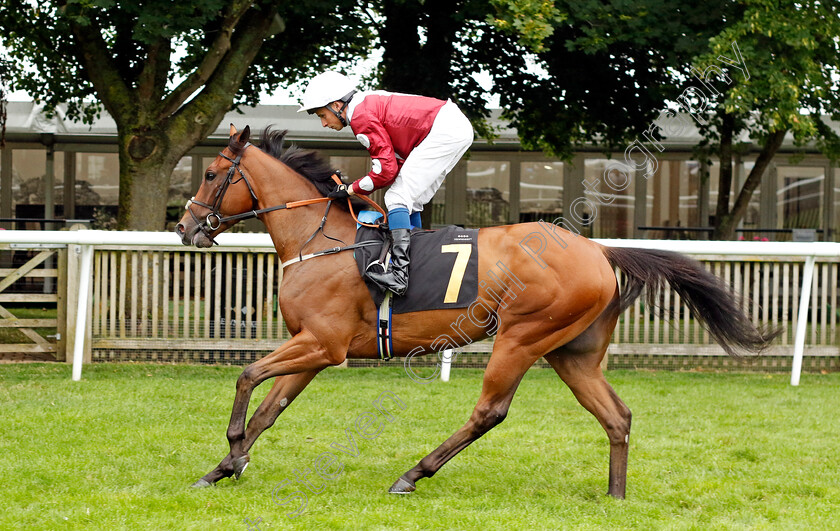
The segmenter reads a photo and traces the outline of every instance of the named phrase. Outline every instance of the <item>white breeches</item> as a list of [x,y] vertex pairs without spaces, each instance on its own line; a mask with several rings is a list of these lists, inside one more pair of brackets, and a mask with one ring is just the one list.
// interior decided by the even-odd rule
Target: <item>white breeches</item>
[[384,196],[385,205],[389,210],[400,205],[406,207],[410,213],[422,211],[425,204],[430,201],[442,184],[445,177],[455,166],[472,143],[474,135],[471,123],[450,99],[440,110],[427,137],[408,155],[396,179]]

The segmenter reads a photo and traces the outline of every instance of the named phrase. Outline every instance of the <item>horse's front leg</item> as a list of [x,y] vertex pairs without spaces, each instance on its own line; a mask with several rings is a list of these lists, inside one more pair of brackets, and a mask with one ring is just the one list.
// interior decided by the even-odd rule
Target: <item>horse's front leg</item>
[[280,416],[321,370],[314,370],[302,373],[279,376],[266,397],[254,413],[248,422],[245,434],[245,438],[241,446],[246,455],[261,434],[275,423],[276,419]]
[[[260,433],[272,424],[284,407],[283,397],[290,401],[300,393],[318,372],[328,366],[340,364],[343,360],[345,354],[330,353],[306,330],[295,336],[271,354],[248,366],[237,380],[236,393],[227,434],[230,447],[230,452],[215,469],[196,482],[193,486],[199,487],[208,486],[223,478],[241,474],[248,462],[248,451]],[[254,389],[267,378],[289,375],[279,379],[252,419],[254,429],[249,431],[250,437],[246,437],[245,423],[251,395]],[[272,408],[271,400],[277,399],[278,408]]]

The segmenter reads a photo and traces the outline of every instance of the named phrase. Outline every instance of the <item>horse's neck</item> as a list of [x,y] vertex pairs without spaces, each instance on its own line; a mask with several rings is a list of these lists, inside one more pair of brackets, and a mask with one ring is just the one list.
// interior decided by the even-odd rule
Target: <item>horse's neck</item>
[[319,227],[326,209],[326,203],[319,203],[313,205],[278,211],[264,215],[263,221],[274,243],[280,259],[284,262],[300,255],[312,253],[341,245],[340,243],[327,237],[335,238],[348,245],[353,243],[355,236],[355,226],[347,213],[334,205],[330,209],[326,223],[320,232]]
[[[285,261],[299,255],[305,243],[304,253],[309,253],[336,246],[336,242],[328,239],[319,233],[307,244],[319,226],[327,207],[327,202],[305,206],[279,210],[260,215],[274,243],[281,260]],[[281,163],[272,158],[261,162],[264,169],[259,172],[259,178],[254,172],[254,186],[260,209],[297,201],[321,197],[313,185]],[[346,211],[333,203],[323,233],[352,245],[355,234],[355,225]]]

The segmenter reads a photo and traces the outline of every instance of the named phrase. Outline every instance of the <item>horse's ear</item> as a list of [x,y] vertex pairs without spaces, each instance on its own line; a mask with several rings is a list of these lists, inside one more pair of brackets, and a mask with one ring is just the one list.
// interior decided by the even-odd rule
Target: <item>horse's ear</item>
[[247,143],[249,139],[250,135],[250,127],[251,126],[247,125],[246,126],[242,131],[240,134],[238,141],[243,144]]
[[237,131],[233,123],[231,123],[230,126],[230,132],[229,136],[232,137],[237,133]]

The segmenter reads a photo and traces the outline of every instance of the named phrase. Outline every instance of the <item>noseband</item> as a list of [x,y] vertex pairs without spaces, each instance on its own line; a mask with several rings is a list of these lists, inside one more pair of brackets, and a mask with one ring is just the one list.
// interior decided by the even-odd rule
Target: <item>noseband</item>
[[[211,236],[211,232],[219,229],[223,222],[241,219],[245,217],[256,217],[256,211],[258,204],[258,200],[250,183],[240,166],[242,156],[251,143],[247,142],[237,156],[233,160],[222,152],[218,155],[232,163],[223,183],[216,191],[212,205],[196,200],[194,196],[188,201],[185,207],[198,227],[211,242],[216,243]],[[241,215],[222,218],[220,208],[225,194],[231,184],[236,184],[244,179],[252,199],[252,210]],[[192,211],[192,204],[206,208],[210,211],[207,215],[204,222]],[[240,176],[238,180],[233,180],[237,171]]]

